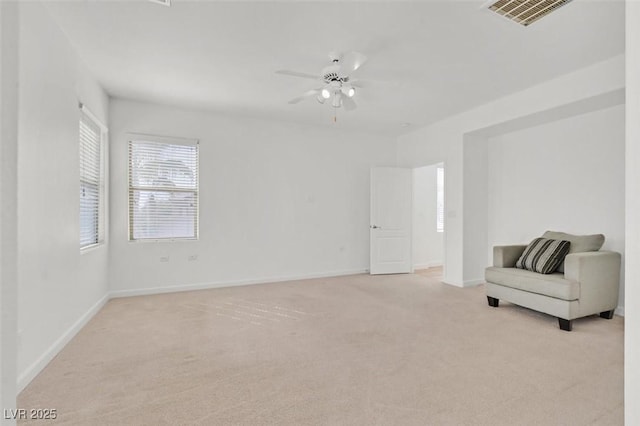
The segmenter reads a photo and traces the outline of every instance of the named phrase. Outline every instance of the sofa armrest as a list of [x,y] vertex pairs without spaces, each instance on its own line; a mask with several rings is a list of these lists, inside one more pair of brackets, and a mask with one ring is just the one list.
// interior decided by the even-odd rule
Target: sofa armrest
[[583,314],[592,314],[617,308],[621,265],[621,257],[620,253],[609,251],[596,251],[570,254],[565,257],[565,279],[578,282],[580,286],[580,309]]
[[528,245],[508,245],[504,246],[493,246],[493,266],[496,267],[506,268],[515,267],[515,264],[522,254],[527,246]]

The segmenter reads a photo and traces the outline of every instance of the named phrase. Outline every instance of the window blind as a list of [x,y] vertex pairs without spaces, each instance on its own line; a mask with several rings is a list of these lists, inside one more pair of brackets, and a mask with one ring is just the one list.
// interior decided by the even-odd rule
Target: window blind
[[98,244],[101,240],[101,209],[103,194],[102,147],[102,131],[100,125],[82,110],[79,125],[80,165],[80,248]]
[[437,171],[436,180],[437,189],[436,212],[436,216],[437,220],[436,227],[437,232],[444,232],[444,168],[439,167],[435,170]]
[[164,239],[198,239],[198,166],[198,143],[194,141],[188,144],[159,142],[150,140],[130,140],[129,148],[129,240]]

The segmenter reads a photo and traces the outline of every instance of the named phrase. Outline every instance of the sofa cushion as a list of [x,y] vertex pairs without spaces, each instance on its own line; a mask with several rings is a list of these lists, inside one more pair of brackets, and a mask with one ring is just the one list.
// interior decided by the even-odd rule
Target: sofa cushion
[[579,283],[564,279],[564,275],[560,273],[554,273],[545,275],[523,269],[511,268],[488,267],[485,271],[485,278],[487,282],[547,296],[569,301],[576,300],[579,298]]
[[536,238],[528,245],[516,263],[516,268],[524,269],[544,274],[549,274],[555,271],[562,262],[569,251],[570,245],[568,241],[543,238]]
[[[605,239],[604,234],[582,235],[574,235],[561,232],[547,231],[541,236],[544,238],[565,240],[571,242],[570,247],[569,254],[585,252],[598,251],[603,246]],[[562,262],[558,268],[558,272],[564,272],[564,262]]]

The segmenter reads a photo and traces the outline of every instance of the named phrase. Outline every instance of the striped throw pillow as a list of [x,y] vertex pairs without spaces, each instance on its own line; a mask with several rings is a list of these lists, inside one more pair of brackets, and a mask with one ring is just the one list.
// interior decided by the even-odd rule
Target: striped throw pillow
[[554,272],[564,260],[570,249],[570,241],[541,238],[536,238],[528,245],[519,259],[516,263],[516,268],[524,269],[544,274],[549,274]]

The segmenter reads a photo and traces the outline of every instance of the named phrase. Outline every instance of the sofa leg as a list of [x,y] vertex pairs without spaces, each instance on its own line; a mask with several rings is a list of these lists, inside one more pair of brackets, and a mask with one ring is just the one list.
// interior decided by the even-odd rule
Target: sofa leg
[[492,296],[487,296],[487,298],[489,306],[494,307],[498,307],[499,305],[499,299],[491,297]]
[[601,312],[600,315],[601,318],[610,319],[612,319],[614,314],[614,310],[610,310],[610,311]]
[[558,318],[559,324],[560,329],[566,331],[571,331],[572,329],[572,320],[562,319],[564,318]]

